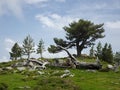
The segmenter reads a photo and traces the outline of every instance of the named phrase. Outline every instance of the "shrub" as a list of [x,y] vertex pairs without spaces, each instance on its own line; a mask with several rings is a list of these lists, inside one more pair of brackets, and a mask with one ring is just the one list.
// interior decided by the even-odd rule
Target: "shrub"
[[8,90],[8,85],[5,83],[0,83],[0,90]]

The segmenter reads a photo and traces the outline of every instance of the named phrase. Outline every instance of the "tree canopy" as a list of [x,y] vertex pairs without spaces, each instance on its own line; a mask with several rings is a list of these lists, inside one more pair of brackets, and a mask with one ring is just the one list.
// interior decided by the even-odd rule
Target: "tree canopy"
[[11,52],[9,52],[10,54],[10,58],[13,59],[17,60],[18,57],[21,57],[22,53],[22,50],[20,46],[16,43],[15,43],[11,49]]
[[[77,22],[73,22],[70,24],[68,25],[70,26],[66,26],[62,29],[64,29],[66,33],[65,39],[66,37],[66,40],[55,38],[54,39],[55,44],[58,45],[62,46],[63,47],[68,47],[69,45],[69,48],[74,47],[75,47],[77,52],[77,56],[80,56],[83,49],[88,47],[92,45],[94,45],[94,43],[97,39],[102,38],[106,35],[103,35],[104,30],[103,25],[105,24],[94,24],[93,22],[86,20],[81,19]],[[55,48],[56,48],[56,47],[52,45],[52,48],[51,45],[48,49],[48,50],[52,50],[50,49],[56,50],[58,49],[52,49]]]
[[44,44],[43,40],[41,39],[39,42],[37,50],[37,54],[41,54],[40,55],[42,59],[42,53],[45,51]]
[[30,57],[30,54],[34,52],[34,44],[33,40],[29,34],[24,40],[23,43],[23,53],[28,56],[28,61]]

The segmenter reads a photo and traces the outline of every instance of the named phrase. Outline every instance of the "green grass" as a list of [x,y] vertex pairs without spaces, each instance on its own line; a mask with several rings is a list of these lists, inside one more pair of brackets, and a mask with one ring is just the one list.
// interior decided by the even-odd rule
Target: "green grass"
[[[26,71],[28,70],[21,72],[17,72],[15,73],[12,71],[11,70],[9,71],[0,72],[0,90],[120,90],[120,72],[116,73],[112,71],[106,72],[102,72],[96,71],[95,73],[91,72],[87,72],[86,70],[70,69],[69,69],[74,76],[75,77],[71,77],[61,78],[60,77],[64,72],[65,68],[61,68],[49,67],[45,70],[42,71],[46,74],[40,75],[37,71],[31,72]],[[94,59],[85,59],[82,61],[89,62],[93,62],[96,60]],[[3,65],[0,67],[9,66],[12,62],[8,62],[10,63],[6,63],[0,64],[1,65]],[[104,66],[108,65],[104,62],[102,62]],[[27,89],[26,87],[31,87]],[[79,60],[81,60],[80,57]],[[21,89],[19,88],[22,87]],[[8,89],[5,89],[6,88]]]
[[74,72],[76,76],[73,78],[72,78],[74,82],[82,88],[82,90],[120,90],[120,73],[116,73],[111,71],[112,72],[98,72],[94,73],[90,72],[86,72],[85,70],[72,70],[72,72]]

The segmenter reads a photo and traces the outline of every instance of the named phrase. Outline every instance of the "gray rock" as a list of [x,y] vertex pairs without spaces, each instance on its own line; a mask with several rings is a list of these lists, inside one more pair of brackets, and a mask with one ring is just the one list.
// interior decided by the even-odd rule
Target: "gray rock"
[[23,71],[27,69],[24,67],[18,67],[16,68],[20,71]]
[[1,69],[0,67],[0,72],[3,71],[2,67]]
[[14,68],[10,67],[6,67],[7,70],[12,70]]

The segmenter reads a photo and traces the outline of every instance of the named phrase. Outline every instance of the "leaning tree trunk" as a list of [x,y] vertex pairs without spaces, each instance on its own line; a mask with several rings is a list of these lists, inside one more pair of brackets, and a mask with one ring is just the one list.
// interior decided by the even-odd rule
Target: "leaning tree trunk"
[[57,46],[59,47],[65,51],[66,51],[69,56],[70,57],[73,64],[77,65],[77,61],[79,61],[72,55],[71,55],[67,49],[59,45]]
[[67,49],[68,48],[61,47],[63,46],[58,45],[58,47],[59,47],[65,51],[66,51],[69,56],[70,57],[72,62],[76,67],[78,69],[97,69],[97,70],[102,68],[102,65],[101,65],[99,60],[98,57],[95,63],[88,63],[84,62],[83,64],[83,62],[81,63],[72,55],[71,55]]

